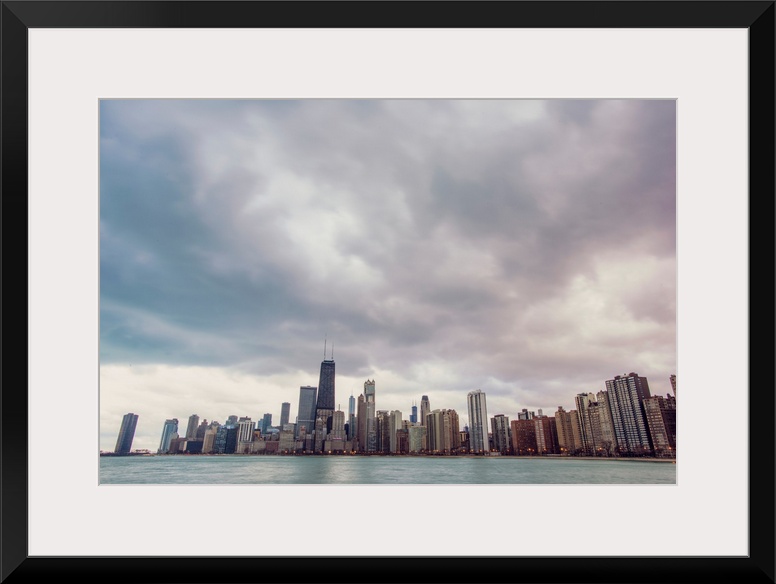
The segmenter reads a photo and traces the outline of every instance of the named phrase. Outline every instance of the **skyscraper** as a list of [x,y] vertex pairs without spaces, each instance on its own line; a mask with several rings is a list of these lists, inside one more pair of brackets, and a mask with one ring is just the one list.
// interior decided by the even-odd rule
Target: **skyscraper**
[[367,414],[366,403],[364,395],[362,394],[358,395],[357,415],[357,422],[356,437],[358,444],[357,450],[360,452],[366,452],[367,448],[366,432],[367,424]]
[[426,417],[431,411],[429,399],[427,395],[423,395],[421,400],[420,411],[420,421],[422,425],[426,426]]
[[189,418],[188,424],[186,432],[186,439],[192,439],[192,440],[196,439],[196,434],[199,423],[199,416],[196,414],[192,414]]
[[367,380],[364,384],[364,394],[366,405],[366,441],[365,448],[367,452],[375,452],[379,449],[378,445],[376,411],[376,403],[375,380]]
[[413,424],[417,424],[417,414],[418,414],[417,410],[418,410],[417,406],[413,403],[411,407],[411,412],[409,421]]
[[669,378],[670,383],[674,394],[674,397],[676,397],[676,376],[675,374],[671,374]]
[[349,398],[348,417],[348,434],[347,439],[352,440],[355,438],[357,429],[356,426],[356,398],[352,394]]
[[647,425],[642,402],[651,395],[646,377],[641,377],[632,372],[606,381],[606,387],[619,453],[645,454],[651,450]]
[[167,419],[164,424],[161,437],[160,444],[158,451],[159,454],[164,454],[169,452],[171,440],[174,434],[176,434],[178,430],[178,419]]
[[280,425],[281,431],[285,425],[289,424],[290,410],[291,404],[288,402],[283,402],[281,406]]
[[486,394],[479,389],[468,393],[467,397],[469,421],[469,433],[470,451],[473,453],[487,453],[489,450],[488,427],[488,422],[486,402]]
[[131,413],[127,413],[123,418],[118,437],[115,450],[116,454],[124,455],[129,454],[134,436],[135,431],[138,418],[138,415]]
[[318,395],[315,416],[324,420],[327,432],[331,432],[332,422],[332,416],[335,409],[335,364],[332,350],[332,358],[327,360],[325,354],[326,350],[324,346],[324,359],[321,364],[318,388]]
[[304,428],[306,434],[310,434],[314,431],[317,393],[317,388],[312,386],[300,386],[300,393],[297,420],[296,435],[299,436],[302,428]]
[[266,435],[272,425],[272,413],[265,413],[260,424],[261,435]]

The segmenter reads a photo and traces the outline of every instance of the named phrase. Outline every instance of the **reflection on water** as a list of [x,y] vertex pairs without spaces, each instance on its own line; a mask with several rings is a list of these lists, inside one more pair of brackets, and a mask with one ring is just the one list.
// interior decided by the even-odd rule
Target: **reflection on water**
[[437,457],[281,456],[135,456],[131,457],[100,457],[100,484],[676,484],[676,465],[670,462],[653,462],[626,460],[566,459],[491,457]]

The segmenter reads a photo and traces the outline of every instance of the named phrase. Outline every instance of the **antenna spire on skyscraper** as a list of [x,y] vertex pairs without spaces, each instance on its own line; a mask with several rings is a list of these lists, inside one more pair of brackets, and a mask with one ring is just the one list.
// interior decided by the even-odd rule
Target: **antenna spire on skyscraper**
[[325,361],[326,350],[327,338],[325,333],[324,351],[324,359]]
[[332,362],[333,360],[333,344],[332,342],[331,357]]

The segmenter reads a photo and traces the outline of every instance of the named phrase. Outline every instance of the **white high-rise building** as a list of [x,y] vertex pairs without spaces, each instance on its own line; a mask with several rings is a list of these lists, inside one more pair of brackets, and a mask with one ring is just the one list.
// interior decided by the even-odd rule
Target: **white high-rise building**
[[479,389],[468,393],[467,398],[469,422],[469,436],[470,452],[474,454],[489,452],[488,427],[488,420],[486,402],[486,394]]

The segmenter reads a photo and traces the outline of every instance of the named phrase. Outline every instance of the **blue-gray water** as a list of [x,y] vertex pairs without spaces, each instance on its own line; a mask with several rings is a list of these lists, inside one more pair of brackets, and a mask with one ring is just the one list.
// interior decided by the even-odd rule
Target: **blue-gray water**
[[132,456],[128,457],[100,457],[100,484],[411,484],[676,484],[676,465],[671,462],[662,462],[604,459],[481,457],[413,457],[304,456],[296,457],[272,456]]

